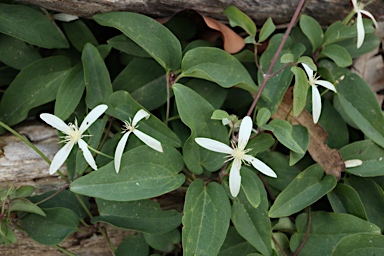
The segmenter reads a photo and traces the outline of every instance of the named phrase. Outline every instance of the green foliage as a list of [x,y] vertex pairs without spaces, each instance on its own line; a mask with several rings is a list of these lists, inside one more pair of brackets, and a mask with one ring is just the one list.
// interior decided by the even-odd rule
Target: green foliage
[[[203,19],[197,12],[183,11],[171,17],[164,25],[154,19],[137,13],[117,12],[97,14],[90,20],[80,19],[69,22],[54,21],[51,13],[21,4],[6,4],[0,3],[0,132],[7,130],[32,147],[50,164],[51,152],[46,151],[46,141],[34,141],[33,136],[21,135],[12,128],[27,119],[37,121],[40,113],[55,113],[47,122],[60,130],[61,151],[52,159],[55,164],[59,159],[66,163],[66,172],[57,171],[65,184],[42,194],[32,186],[15,187],[17,183],[0,188],[0,244],[9,245],[16,242],[15,228],[19,227],[38,243],[64,250],[59,245],[69,234],[86,229],[109,238],[105,226],[109,225],[132,232],[117,247],[106,241],[116,255],[205,255],[209,256],[300,255],[383,255],[384,205],[383,179],[384,135],[384,116],[371,87],[350,68],[355,59],[377,48],[381,40],[376,34],[372,21],[364,17],[365,40],[358,49],[356,25],[350,22],[353,12],[343,22],[337,21],[325,28],[312,17],[303,14],[289,36],[268,17],[258,31],[253,20],[233,5],[224,10],[230,24],[245,40],[228,40],[235,35],[226,28],[220,31],[223,40],[203,23]],[[226,51],[228,44],[248,45],[233,56]],[[335,85],[336,92],[330,95],[319,80],[326,80]],[[16,154],[10,151],[5,139],[3,157],[15,161]],[[33,169],[36,156],[28,153],[24,168]],[[313,124],[312,109],[322,109],[319,124]],[[317,85],[321,96],[312,98],[308,90]],[[304,63],[318,74],[311,78],[304,70]],[[96,114],[92,109],[106,109]],[[78,127],[85,119],[87,125]],[[96,166],[89,161],[94,157]]]

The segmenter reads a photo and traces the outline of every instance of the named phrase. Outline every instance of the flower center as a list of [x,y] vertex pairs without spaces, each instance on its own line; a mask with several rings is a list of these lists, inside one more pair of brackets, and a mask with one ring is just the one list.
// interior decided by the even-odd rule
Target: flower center
[[321,76],[318,76],[315,72],[313,76],[309,78],[309,84],[312,86],[318,86],[315,84],[316,82],[320,77]]
[[128,131],[132,132],[139,126],[136,126],[136,127],[132,125],[132,120],[128,121],[124,121],[123,128],[121,129],[123,129],[122,133],[128,132]]
[[69,123],[68,126],[70,129],[67,134],[68,135],[64,136],[61,137],[65,139],[63,141],[66,143],[71,142],[75,144],[76,143],[83,137],[82,133],[79,130],[79,126],[78,128],[77,123],[75,120],[75,124]]

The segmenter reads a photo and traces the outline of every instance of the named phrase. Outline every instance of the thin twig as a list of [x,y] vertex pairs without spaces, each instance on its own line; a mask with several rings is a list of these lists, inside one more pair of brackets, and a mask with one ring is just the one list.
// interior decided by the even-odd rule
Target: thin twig
[[301,244],[297,250],[296,251],[294,255],[295,256],[297,256],[305,245],[306,242],[309,236],[310,231],[311,227],[311,211],[309,207],[308,208],[308,218],[307,229],[303,240]]

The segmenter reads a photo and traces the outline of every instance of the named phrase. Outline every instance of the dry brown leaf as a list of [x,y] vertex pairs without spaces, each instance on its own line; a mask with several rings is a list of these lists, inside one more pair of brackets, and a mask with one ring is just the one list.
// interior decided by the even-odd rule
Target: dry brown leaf
[[271,118],[276,119],[281,119],[286,120],[290,122],[294,125],[301,125],[306,127],[310,135],[310,139],[308,148],[308,152],[315,161],[320,164],[327,174],[333,175],[338,179],[340,179],[341,174],[345,169],[345,164],[343,159],[338,150],[329,148],[325,143],[328,137],[328,135],[324,129],[318,124],[314,124],[312,116],[308,111],[304,110],[302,112],[298,117],[294,117],[292,112],[293,104],[293,91],[291,87],[286,93],[283,100],[276,111]]
[[211,18],[204,16],[202,16],[207,26],[213,29],[218,31],[222,34],[223,38],[224,46],[224,50],[232,54],[239,52],[245,46],[244,39],[227,26],[220,22]]
[[[354,62],[352,71],[360,75],[368,85],[370,85],[371,89],[375,94],[381,107],[384,106],[384,95],[380,93],[382,93],[384,89],[384,62],[383,58],[379,53],[379,48],[376,48],[375,50],[360,57],[354,60]],[[377,30],[377,34],[381,39],[384,44],[384,22],[380,22]]]

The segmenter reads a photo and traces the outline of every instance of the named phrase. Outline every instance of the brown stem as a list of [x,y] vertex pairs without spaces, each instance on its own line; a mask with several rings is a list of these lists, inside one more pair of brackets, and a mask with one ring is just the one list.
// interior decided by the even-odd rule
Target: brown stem
[[280,54],[289,35],[291,30],[293,27],[298,17],[305,2],[305,0],[300,0],[300,1],[296,10],[291,20],[287,29],[279,46],[272,60],[268,70],[264,77],[264,79],[259,89],[258,93],[257,93],[251,106],[247,113],[248,116],[250,116],[252,112],[253,112],[260,97],[262,92],[264,89],[268,81],[271,77],[272,70]]
[[311,211],[309,207],[308,208],[308,218],[307,229],[303,240],[301,244],[297,250],[296,251],[294,255],[295,256],[297,256],[305,245],[306,242],[308,238],[310,232],[311,226]]

